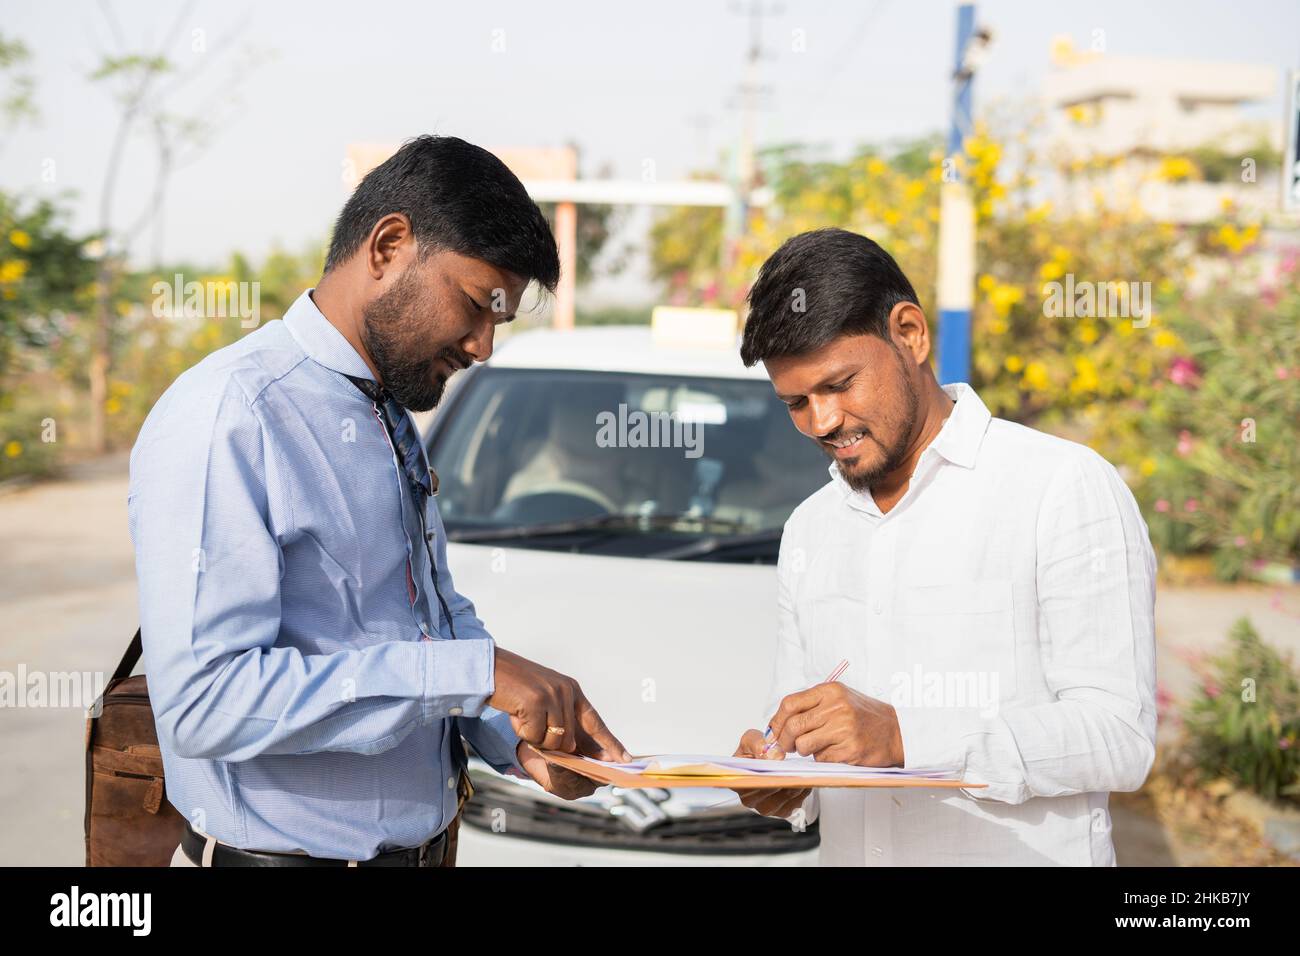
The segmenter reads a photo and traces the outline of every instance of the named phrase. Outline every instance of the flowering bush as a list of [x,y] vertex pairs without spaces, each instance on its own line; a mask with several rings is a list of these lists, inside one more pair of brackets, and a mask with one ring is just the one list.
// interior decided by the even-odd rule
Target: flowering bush
[[1300,455],[1295,438],[1300,415],[1300,294],[1295,285],[1296,255],[1284,256],[1277,270],[1277,291],[1252,295],[1230,289],[1217,291],[1181,307],[1173,319],[1186,350],[1167,365],[1164,376],[1153,384],[1151,401],[1135,413],[1148,464],[1137,488],[1155,543],[1173,551],[1209,550],[1221,578],[1237,578],[1255,561],[1294,562],[1300,554]]
[[[1065,435],[1093,446],[1118,466],[1143,503],[1155,543],[1163,552],[1212,551],[1221,576],[1236,577],[1254,560],[1296,560],[1300,518],[1294,433],[1300,397],[1300,303],[1293,256],[1260,291],[1250,280],[1249,268],[1261,257],[1262,224],[1246,220],[1232,203],[1225,202],[1217,219],[1186,225],[1155,221],[1140,206],[1129,156],[1057,157],[1035,150],[1032,131],[1000,141],[980,125],[955,163],[971,190],[976,214],[978,267],[972,321],[972,382],[994,414]],[[888,249],[911,279],[925,311],[934,323],[939,195],[947,170],[937,141],[921,141],[891,151],[869,148],[844,163],[814,161],[797,147],[771,151],[766,167],[775,202],[753,215],[725,270],[718,270],[721,217],[710,211],[671,211],[660,217],[652,233],[652,261],[675,303],[740,306],[762,262],[789,236],[834,225],[870,236]],[[1197,162],[1172,155],[1150,166],[1137,180],[1169,187],[1203,176]],[[1241,442],[1242,420],[1253,419],[1257,438]]]
[[1248,620],[1243,617],[1235,623],[1229,635],[1230,649],[1203,669],[1201,686],[1188,707],[1184,720],[1190,757],[1207,778],[1226,777],[1268,799],[1285,799],[1300,802],[1300,677],[1289,662],[1262,641]]

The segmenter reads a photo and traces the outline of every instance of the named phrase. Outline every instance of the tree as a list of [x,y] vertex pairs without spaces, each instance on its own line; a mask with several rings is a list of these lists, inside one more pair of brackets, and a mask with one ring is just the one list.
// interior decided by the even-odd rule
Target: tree
[[0,124],[7,132],[23,123],[36,120],[39,115],[34,98],[35,83],[33,77],[25,69],[30,59],[30,51],[21,40],[7,38],[0,32],[0,76],[6,80],[6,87],[0,93]]
[[[105,414],[116,318],[113,303],[115,281],[124,270],[124,258],[133,240],[147,225],[154,225],[154,264],[162,260],[161,234],[168,183],[180,165],[195,158],[229,119],[216,117],[211,110],[197,110],[188,116],[168,109],[171,98],[209,68],[231,47],[230,37],[245,28],[243,23],[209,50],[205,33],[191,34],[191,48],[205,55],[189,70],[181,70],[164,54],[175,47],[195,5],[191,2],[183,5],[157,48],[149,52],[129,51],[110,4],[100,6],[118,49],[104,56],[89,78],[109,89],[117,111],[117,125],[109,150],[100,202],[100,233],[103,244],[96,285],[97,318],[89,361],[91,404],[91,447],[100,452],[108,445]],[[148,128],[158,156],[150,199],[134,221],[119,228],[114,208],[127,142],[139,125]],[[215,101],[228,111],[237,107],[233,89],[247,77],[248,69],[237,69],[219,91]]]

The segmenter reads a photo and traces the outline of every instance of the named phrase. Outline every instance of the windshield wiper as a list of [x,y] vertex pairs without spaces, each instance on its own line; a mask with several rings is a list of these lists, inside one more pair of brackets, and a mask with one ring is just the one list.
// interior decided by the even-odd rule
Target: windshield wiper
[[627,516],[607,514],[588,518],[559,522],[456,530],[448,528],[447,532],[448,540],[469,543],[570,534],[598,530],[612,529],[630,520]]
[[679,530],[690,531],[696,529],[680,528],[682,524],[700,524],[707,533],[733,530],[744,526],[730,521],[679,514],[645,516],[618,514],[606,514],[588,518],[550,523],[455,530],[447,529],[448,540],[466,543],[474,543],[598,532]]
[[659,560],[687,560],[757,545],[779,543],[782,535],[783,528],[774,528],[752,533],[726,536],[711,536],[671,549],[647,555],[647,557]]

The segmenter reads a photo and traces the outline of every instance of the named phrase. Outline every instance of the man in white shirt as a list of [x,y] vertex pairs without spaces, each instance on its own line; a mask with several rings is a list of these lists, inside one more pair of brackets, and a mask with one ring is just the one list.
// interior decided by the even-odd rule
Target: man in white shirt
[[[892,258],[873,241],[842,230],[821,230],[793,237],[766,262],[752,292],[741,352],[746,366],[762,361],[796,428],[832,456],[831,481],[797,507],[785,527],[778,566],[779,633],[770,732],[747,730],[736,753],[773,758],[795,753],[866,766],[947,767],[985,788],[742,791],[743,802],[766,815],[820,823],[823,865],[1115,865],[1107,793],[1140,788],[1153,760],[1156,728],[1154,657],[1154,558],[1136,502],[1113,466],[1087,447],[994,417],[965,383],[940,388],[929,365],[931,334],[912,287]],[[836,683],[823,683],[842,659],[849,665]]]

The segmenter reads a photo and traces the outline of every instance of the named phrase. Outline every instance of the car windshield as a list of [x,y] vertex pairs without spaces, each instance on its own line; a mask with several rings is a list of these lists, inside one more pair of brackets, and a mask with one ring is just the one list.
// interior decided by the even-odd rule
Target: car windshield
[[[791,424],[787,409],[764,380],[560,370],[509,369],[488,366],[477,369],[449,399],[430,433],[430,460],[439,478],[438,505],[451,538],[615,553],[690,558],[764,542],[763,554],[773,557],[780,530],[795,506],[827,481],[827,458]],[[628,538],[648,539],[629,549]]]

